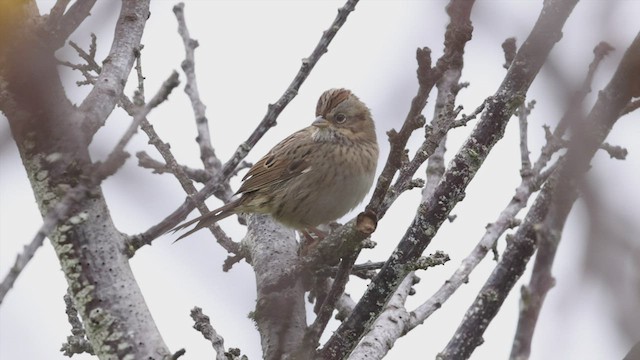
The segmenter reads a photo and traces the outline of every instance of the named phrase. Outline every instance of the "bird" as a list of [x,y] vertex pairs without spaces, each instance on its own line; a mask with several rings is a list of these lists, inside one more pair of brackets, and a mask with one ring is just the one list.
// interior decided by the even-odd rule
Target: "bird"
[[286,226],[300,231],[307,239],[313,240],[312,233],[321,238],[326,234],[316,227],[337,220],[360,204],[373,184],[379,153],[374,122],[369,108],[348,89],[334,88],[323,92],[317,103],[314,121],[308,126],[290,135],[273,147],[270,151],[251,167],[242,180],[236,199],[208,213],[179,225],[170,230],[176,232],[197,223],[193,229],[180,236],[176,241],[231,215],[241,213],[269,214],[277,221]]

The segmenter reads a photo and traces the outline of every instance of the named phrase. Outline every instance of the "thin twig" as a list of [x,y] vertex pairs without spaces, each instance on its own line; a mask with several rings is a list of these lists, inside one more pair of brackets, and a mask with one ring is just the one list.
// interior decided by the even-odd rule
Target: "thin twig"
[[607,143],[608,142],[604,142],[600,147],[600,148],[608,153],[611,158],[614,158],[620,160],[625,160],[627,155],[628,155],[628,150],[625,148]]
[[517,112],[519,122],[520,138],[521,171],[520,169],[521,176],[527,176],[531,171],[531,166],[530,153],[528,145],[528,116],[535,105],[535,101],[534,100],[526,104],[521,104]]
[[640,99],[634,101],[630,101],[628,105],[624,107],[620,114],[620,116],[623,116],[636,110],[639,108],[640,108]]
[[191,38],[186,23],[184,15],[184,3],[180,3],[174,6],[173,11],[178,22],[178,32],[182,38],[185,50],[185,58],[182,62],[181,66],[186,76],[186,83],[184,91],[188,96],[191,102],[194,113],[198,135],[196,140],[200,148],[200,154],[204,167],[207,172],[219,172],[221,169],[221,162],[216,156],[212,144],[208,120],[206,116],[206,107],[200,98],[198,86],[195,71],[195,50],[199,45],[197,41]]
[[514,196],[509,203],[499,215],[497,220],[489,225],[484,235],[468,256],[464,259],[451,277],[426,301],[413,311],[406,331],[408,331],[421,324],[445,303],[456,290],[468,281],[469,276],[505,231],[513,227],[516,215],[526,206],[528,200],[532,194],[539,190],[541,186],[548,178],[555,167],[552,167],[550,171],[524,178],[521,183],[517,188]]
[[439,359],[466,359],[482,341],[482,337],[487,327],[500,309],[506,297],[524,271],[527,263],[536,248],[537,227],[542,218],[563,223],[577,197],[577,183],[588,169],[590,161],[618,119],[622,109],[640,89],[640,34],[638,34],[625,53],[610,82],[599,93],[598,97],[589,114],[584,121],[576,123],[576,127],[587,128],[574,131],[570,145],[559,167],[540,192],[512,241],[508,243],[500,261],[486,282],[473,303],[467,311],[462,322],[443,351],[439,355]]
[[94,355],[95,353],[92,345],[86,338],[86,333],[78,315],[78,313],[73,304],[72,298],[69,294],[65,294],[64,299],[68,321],[72,325],[71,333],[73,334],[67,337],[67,342],[63,344],[60,350],[66,356],[71,357],[75,354],[80,354],[85,352]]
[[269,104],[267,113],[248,139],[240,145],[229,160],[223,166],[221,172],[214,177],[211,181],[195,194],[188,196],[184,203],[164,219],[161,226],[154,226],[153,228],[160,231],[154,231],[152,235],[157,236],[174,227],[181,221],[195,208],[197,204],[201,203],[217,190],[234,174],[238,166],[248,153],[267,131],[276,124],[276,119],[282,111],[297,94],[298,90],[318,61],[327,50],[334,37],[346,21],[349,13],[353,11],[359,0],[347,0],[344,6],[338,10],[338,14],[329,28],[323,34],[319,42],[310,56],[302,60],[302,66],[291,83],[280,98],[273,104]]
[[[469,137],[450,163],[449,167],[428,201],[419,205],[412,223],[394,251],[362,297],[351,315],[340,326],[323,347],[321,355],[327,359],[340,359],[346,357],[367,329],[371,321],[379,314],[402,280],[408,273],[402,265],[419,258],[431,241],[456,204],[464,198],[465,190],[494,146],[503,136],[509,119],[522,101],[532,81],[536,77],[552,48],[560,38],[561,29],[577,1],[551,0],[544,3],[541,13],[528,38],[520,48],[504,80],[494,95],[493,101],[487,105],[487,109]],[[472,1],[459,1],[453,0],[449,7],[464,6],[471,8]],[[470,20],[466,17],[466,28],[471,29]],[[465,13],[460,11],[455,14]]]
[[43,243],[44,239],[44,236],[35,236],[29,245],[24,246],[23,252],[17,256],[14,264],[11,268],[8,273],[0,284],[0,305],[7,294],[13,286],[18,277],[29,262],[34,257],[35,253]]
[[[165,163],[163,163],[152,158],[144,151],[141,151],[135,154],[138,159],[138,165],[144,168],[147,168],[153,170],[153,173],[158,174],[165,174],[164,173],[175,174],[172,168]],[[206,171],[202,169],[196,169],[183,165],[179,166],[185,174],[193,181],[201,183],[205,183],[211,179],[211,174]]]
[[57,1],[51,11],[46,23],[46,28],[50,31],[53,36],[49,37],[57,49],[63,46],[65,41],[90,14],[91,10],[95,4],[97,0],[76,0],[72,6],[65,12],[69,2],[69,0],[64,0],[60,1]]
[[223,337],[218,334],[212,326],[210,322],[210,319],[207,315],[203,314],[201,307],[194,307],[191,311],[191,316],[195,323],[193,328],[200,332],[205,338],[211,342],[212,346],[216,353],[216,360],[227,360],[227,357],[225,356],[224,341]]
[[[141,128],[147,135],[149,139],[149,143],[155,147],[161,155],[184,190],[188,194],[195,194],[197,191],[184,169],[180,166],[172,153],[168,144],[162,141],[151,124],[144,118],[141,124]],[[126,241],[125,249],[130,257],[141,247],[148,244],[154,239],[168,230],[167,225],[161,222],[141,234],[130,236]],[[235,254],[234,257],[240,260],[244,257],[240,254],[240,247],[216,224],[212,224],[209,228],[218,242],[224,249],[230,253]],[[136,95],[136,99],[140,104],[144,103],[144,77],[142,73],[141,58],[140,52],[138,50],[136,70],[138,78],[138,91]],[[132,116],[135,114],[135,106],[127,97],[123,95],[120,101],[120,106]],[[220,186],[219,190],[215,195],[227,201],[231,198],[232,193],[229,185],[227,181],[224,186]],[[198,204],[198,210],[203,214],[207,213],[209,210],[205,203],[203,202]]]
[[330,290],[324,299],[316,318],[312,324],[308,327],[303,340],[303,347],[309,350],[314,349],[318,346],[318,342],[328,323],[335,308],[336,304],[340,297],[344,292],[345,286],[349,279],[350,272],[356,257],[355,254],[350,257],[343,258],[339,266],[337,273]]
[[[40,246],[44,240],[58,225],[62,220],[67,218],[74,206],[86,197],[106,178],[116,172],[119,167],[123,165],[128,155],[123,149],[135,133],[140,123],[148,113],[166,99],[169,94],[179,83],[177,73],[173,72],[149,103],[138,111],[134,117],[131,124],[104,162],[96,162],[93,167],[91,173],[76,186],[67,191],[63,198],[54,205],[45,215],[41,226],[28,247],[28,251],[23,259],[28,262],[37,248],[30,248],[34,246]],[[5,283],[9,290],[26,264],[26,261],[17,272],[12,269],[2,283],[4,291]]]
[[[515,360],[528,359],[530,354],[531,346],[533,335],[542,306],[547,293],[555,284],[555,280],[551,273],[551,266],[553,263],[564,225],[564,221],[560,222],[557,216],[549,215],[544,224],[540,224],[537,229],[537,239],[538,247],[531,277],[529,284],[521,287],[521,295],[519,319],[511,351],[510,359]],[[556,213],[552,207],[550,214]]]
[[119,101],[124,89],[124,85],[132,69],[135,58],[135,49],[139,48],[144,27],[149,14],[149,0],[123,0],[120,15],[116,25],[114,39],[108,57],[109,61],[104,63],[98,79],[90,92],[78,108],[78,114],[82,114],[82,118],[76,121],[83,130],[86,142],[89,143],[99,128],[103,126],[108,116]]

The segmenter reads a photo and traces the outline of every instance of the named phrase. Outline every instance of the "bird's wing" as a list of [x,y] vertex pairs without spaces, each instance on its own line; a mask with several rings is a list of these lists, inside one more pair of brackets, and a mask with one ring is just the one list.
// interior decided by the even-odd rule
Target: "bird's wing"
[[294,178],[311,170],[311,163],[308,161],[312,148],[313,141],[310,135],[311,128],[305,128],[289,136],[279,143],[266,155],[253,165],[243,179],[243,183],[237,193],[242,194],[251,192],[267,188],[272,185]]

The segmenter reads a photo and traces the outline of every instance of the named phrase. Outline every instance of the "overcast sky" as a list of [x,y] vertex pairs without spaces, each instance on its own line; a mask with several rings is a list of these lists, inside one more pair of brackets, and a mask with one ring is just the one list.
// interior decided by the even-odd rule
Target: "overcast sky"
[[[191,36],[201,43],[196,52],[196,67],[201,97],[207,107],[215,151],[225,162],[266,113],[268,103],[276,101],[297,73],[302,58],[308,56],[344,1],[318,1],[186,1],[185,12]],[[278,126],[269,131],[246,159],[254,162],[279,140],[313,121],[317,96],[330,87],[349,87],[372,109],[382,150],[380,165],[387,156],[386,130],[401,125],[417,88],[415,48],[429,46],[435,58],[441,55],[444,29],[448,19],[444,13],[445,1],[403,1],[361,0],[295,98],[278,119]],[[208,232],[203,231],[172,246],[173,237],[166,236],[139,251],[131,262],[134,272],[162,335],[172,351],[186,347],[185,359],[213,358],[212,348],[192,326],[189,309],[200,305],[229,347],[238,347],[253,360],[261,357],[259,334],[247,316],[255,304],[255,283],[252,269],[243,261],[226,274],[220,270],[226,255]],[[532,359],[620,359],[633,344],[617,334],[607,297],[597,283],[583,280],[581,253],[585,236],[583,206],[578,202],[567,226],[554,269],[558,284],[548,295],[533,343]],[[46,241],[0,306],[0,359],[63,359],[58,349],[71,331],[63,308],[66,283],[51,245]],[[417,274],[423,279],[406,305],[411,309],[423,302],[449,277],[510,199],[520,180],[517,123],[512,121],[504,136],[469,187],[466,199],[453,210],[457,220],[443,226],[426,253],[443,250],[453,259],[444,266]],[[551,58],[569,82],[579,85],[592,58],[593,47],[603,39],[617,48],[595,76],[594,90],[607,83],[623,52],[639,30],[640,1],[585,1],[578,4],[566,25],[563,39],[553,50]],[[521,44],[537,18],[543,1],[495,1],[478,1],[473,10],[474,34],[466,48],[463,80],[471,83],[457,99],[468,113],[494,92],[505,74],[501,41],[514,35]],[[104,182],[103,189],[117,229],[128,234],[139,233],[158,222],[183,202],[184,194],[174,178],[139,168],[133,156],[120,173]],[[42,221],[14,143],[0,149],[0,277],[7,273],[21,247],[29,242]],[[596,155],[592,180],[606,192],[609,207],[625,207],[628,214],[640,214],[640,192],[635,191],[640,174],[640,117],[638,112],[619,121],[607,141],[630,149],[627,161],[612,160],[605,154]],[[419,351],[430,359],[443,349],[495,263],[486,258],[466,284],[432,318],[397,342],[388,359],[405,359]],[[179,70],[184,53],[172,7],[175,1],[153,0],[143,40],[143,66],[147,96],[152,95],[173,69]],[[179,161],[190,166],[200,166],[195,126],[189,101],[182,91],[174,91],[169,101],[153,111],[149,118],[162,138],[170,143]],[[402,196],[382,220],[373,238],[379,245],[373,250],[362,251],[361,260],[385,261],[412,219],[421,195],[417,189]],[[543,69],[527,97],[538,102],[530,121],[531,153],[534,160],[544,140],[542,124],[552,124],[563,114],[562,97],[549,73]],[[472,359],[503,359],[508,356],[516,324],[520,285],[529,278],[526,272],[485,334],[485,343],[476,350]],[[98,59],[103,59],[109,49],[119,8],[116,2],[99,1],[90,18],[71,38],[86,49],[91,31],[98,35]],[[117,108],[91,146],[94,159],[103,159],[130,120]],[[89,89],[74,86],[80,75],[64,71],[64,80],[71,101],[80,102]],[[471,130],[474,123],[450,133],[448,160]],[[132,154],[142,149],[159,159],[141,132],[127,148]],[[238,242],[245,230],[231,217],[220,224]],[[366,282],[352,278],[347,291],[357,298],[365,290]],[[77,62],[74,52],[63,48],[58,57]],[[40,0],[40,13],[48,13],[53,1]],[[410,142],[413,150],[423,140],[418,131]],[[0,132],[9,132],[7,120],[0,114]],[[433,95],[424,114],[431,119]],[[212,209],[221,203],[216,199],[208,200]],[[338,325],[334,320],[326,332],[330,334]],[[126,89],[132,95],[134,81]],[[88,360],[87,354],[73,357]],[[587,110],[595,97],[589,96]]]

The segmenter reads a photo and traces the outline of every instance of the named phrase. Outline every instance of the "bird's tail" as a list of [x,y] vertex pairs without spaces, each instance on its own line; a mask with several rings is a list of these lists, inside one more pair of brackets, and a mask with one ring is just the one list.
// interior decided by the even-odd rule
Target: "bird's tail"
[[234,211],[239,204],[239,198],[203,215],[179,225],[167,231],[175,233],[176,232],[186,228],[197,222],[197,225],[191,230],[183,234],[174,241],[174,243],[188,236],[197,231],[229,216],[235,213]]

